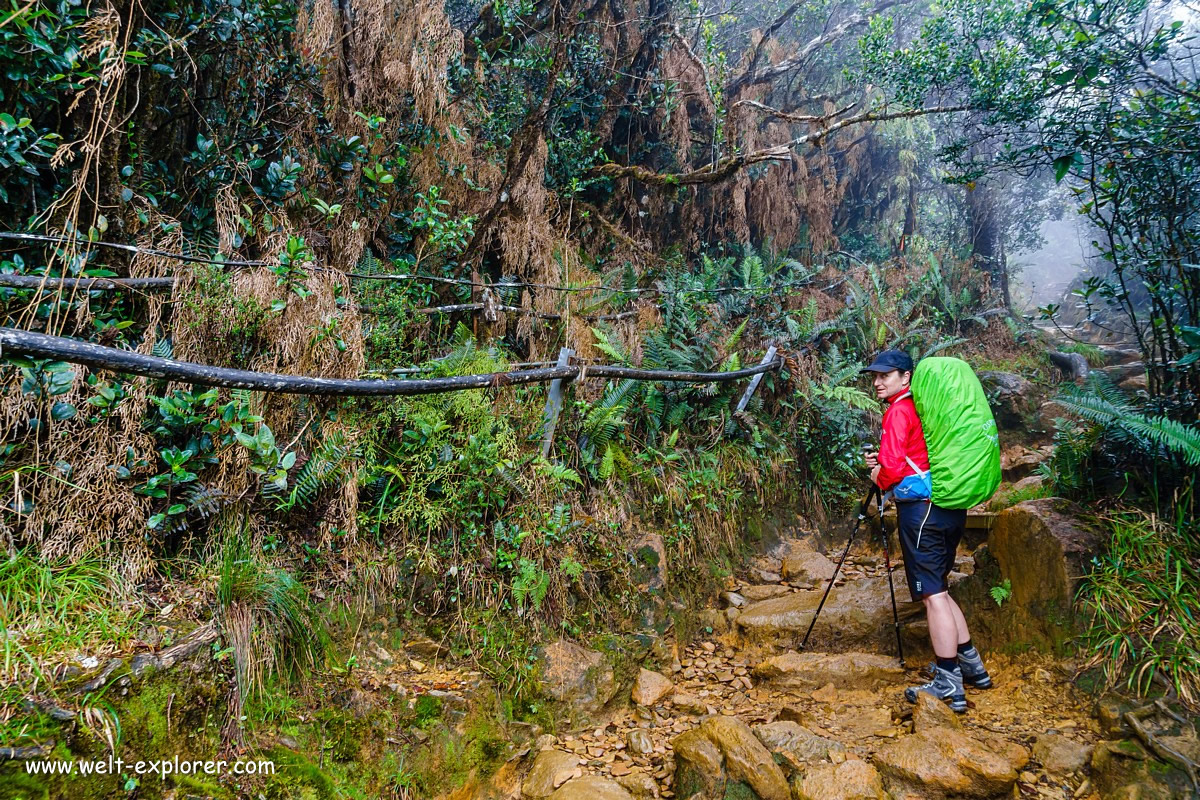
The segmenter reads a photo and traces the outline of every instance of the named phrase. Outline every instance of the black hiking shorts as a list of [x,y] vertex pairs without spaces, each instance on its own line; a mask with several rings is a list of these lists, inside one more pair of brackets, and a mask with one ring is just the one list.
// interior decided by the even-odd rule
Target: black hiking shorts
[[899,525],[899,537],[904,559],[905,571],[912,601],[919,601],[925,596],[937,594],[947,590],[947,576],[954,566],[958,546],[964,531],[967,513],[965,509],[945,509],[927,501],[896,502]]

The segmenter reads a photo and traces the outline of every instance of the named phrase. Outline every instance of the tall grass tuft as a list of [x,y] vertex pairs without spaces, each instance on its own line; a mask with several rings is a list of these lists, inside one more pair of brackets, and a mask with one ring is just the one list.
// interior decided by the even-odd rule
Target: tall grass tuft
[[307,588],[285,569],[270,563],[252,547],[244,531],[231,531],[226,537],[219,555],[217,590],[218,616],[227,643],[232,647],[238,688],[237,704],[262,694],[270,677],[296,677],[321,664],[329,645],[329,638],[312,602]]
[[116,651],[132,638],[141,612],[122,603],[128,587],[98,559],[86,556],[75,560],[45,560],[27,550],[0,561],[0,649],[3,655],[3,683],[10,685],[34,681],[46,684],[50,667],[76,655],[102,655]]
[[1095,559],[1095,569],[1082,586],[1080,598],[1092,615],[1085,641],[1092,655],[1089,665],[1100,664],[1110,685],[1124,680],[1129,687],[1144,695],[1158,675],[1170,683],[1189,709],[1200,709],[1200,543],[1181,510],[1174,525],[1141,513],[1121,513],[1102,520],[1111,535],[1105,553]]

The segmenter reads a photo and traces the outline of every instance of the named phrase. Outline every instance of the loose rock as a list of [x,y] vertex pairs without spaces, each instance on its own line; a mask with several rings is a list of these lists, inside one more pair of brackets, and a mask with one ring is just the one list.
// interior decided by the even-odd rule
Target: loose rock
[[753,674],[756,679],[768,682],[775,686],[790,688],[816,688],[831,684],[838,688],[873,688],[895,682],[905,674],[893,658],[880,655],[853,652],[834,654],[788,652],[767,659],[754,668]]
[[1038,737],[1033,746],[1033,754],[1047,772],[1057,775],[1069,774],[1081,769],[1090,761],[1093,747],[1079,743],[1060,735],[1047,733]]
[[674,691],[674,686],[670,679],[659,673],[641,668],[638,677],[632,692],[632,699],[636,704],[646,706],[653,705]]
[[582,776],[569,781],[551,795],[551,800],[633,800],[632,795],[620,785],[608,779],[596,776]]
[[881,777],[874,767],[859,759],[851,759],[837,765],[822,765],[809,769],[793,786],[793,797],[797,800],[887,800]]
[[654,748],[653,741],[648,733],[641,729],[633,729],[627,735],[626,741],[629,751],[635,754],[642,755],[648,754],[652,752]]
[[522,785],[522,797],[538,800],[549,797],[561,786],[571,779],[582,775],[577,756],[558,750],[545,750],[538,754]]

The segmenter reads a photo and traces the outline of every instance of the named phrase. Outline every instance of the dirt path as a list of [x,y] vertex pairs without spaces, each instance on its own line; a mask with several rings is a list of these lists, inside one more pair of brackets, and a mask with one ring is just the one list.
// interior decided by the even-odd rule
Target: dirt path
[[[748,726],[777,758],[797,773],[824,765],[827,771],[855,759],[873,768],[850,771],[863,784],[846,797],[872,797],[873,774],[886,777],[893,797],[924,797],[931,788],[952,789],[955,776],[937,776],[938,745],[921,741],[930,763],[905,763],[914,755],[900,746],[923,728],[920,719],[914,724],[914,706],[902,699],[905,686],[923,682],[920,669],[929,655],[909,634],[909,670],[901,670],[896,659],[885,576],[878,553],[860,548],[817,623],[825,648],[802,655],[789,648],[802,636],[825,584],[813,577],[825,572],[829,562],[803,540],[784,545],[753,570],[756,577],[807,570],[798,580],[736,583],[736,592],[722,596],[729,609],[713,609],[707,619],[734,618],[734,624],[678,652],[677,659],[664,673],[674,688],[662,699],[618,712],[604,725],[541,739],[537,746],[576,757],[574,764],[559,758],[560,777],[576,772],[612,777],[638,797],[678,797],[677,773],[681,768],[673,743],[712,714],[733,717]],[[1006,763],[1021,797],[1072,798],[1092,796],[1083,767],[1087,752],[1102,737],[1089,701],[1072,686],[1070,668],[1046,656],[985,654],[996,687],[988,691],[969,691],[970,711],[956,720],[948,711],[927,721],[925,732],[946,728],[953,736],[939,735],[957,748],[981,750]],[[1005,763],[957,767],[974,789],[989,781],[1004,783],[1003,775],[972,776],[972,769],[1004,773]],[[881,646],[859,651],[841,645],[877,641]],[[896,572],[898,594],[907,599],[902,570]],[[960,558],[960,569],[970,570],[970,556]],[[832,636],[840,625],[845,636]]]

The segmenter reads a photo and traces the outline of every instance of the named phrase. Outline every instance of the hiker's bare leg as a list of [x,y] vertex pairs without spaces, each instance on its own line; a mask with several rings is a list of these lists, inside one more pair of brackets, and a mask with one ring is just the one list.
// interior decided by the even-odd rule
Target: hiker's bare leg
[[[959,623],[955,616],[955,611],[958,611],[958,618],[962,619],[961,613],[946,591],[936,594],[922,597],[922,601],[926,609],[930,636],[935,655],[940,658],[953,659],[957,657],[957,647],[959,640]],[[966,628],[964,619],[961,624],[964,632]]]
[[948,599],[955,620],[957,631],[957,644],[963,644],[971,640],[970,633],[964,616],[960,608],[954,599],[947,592],[944,596]]

